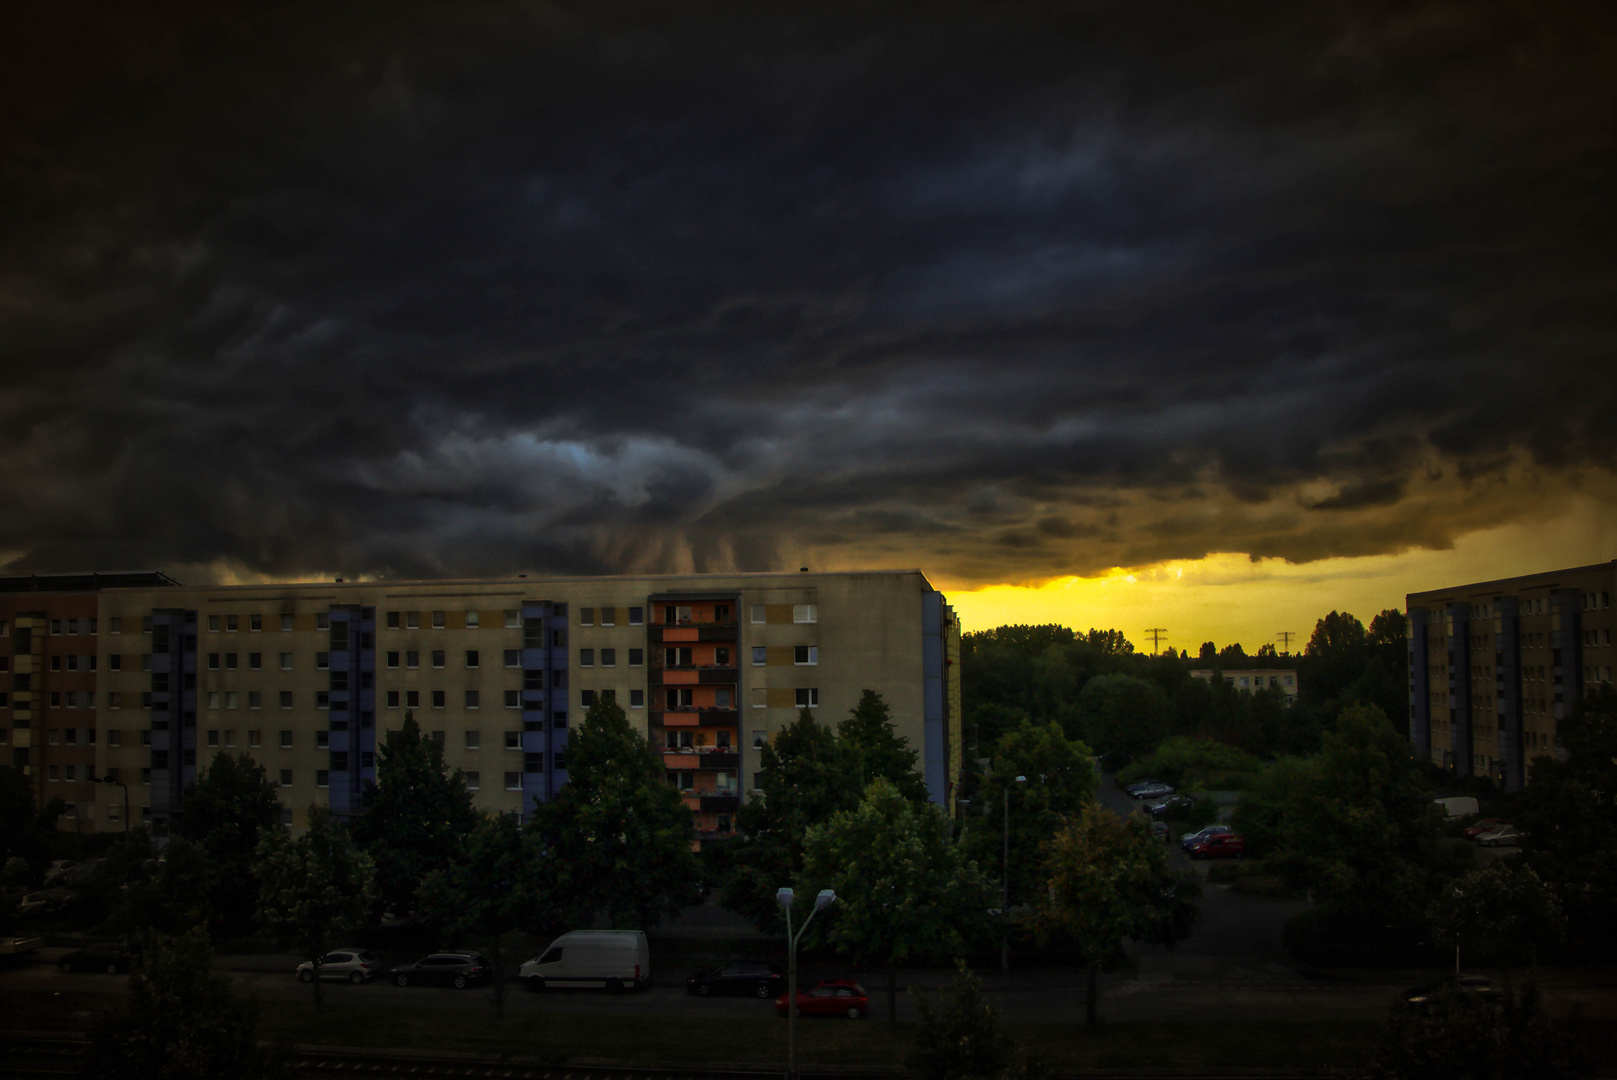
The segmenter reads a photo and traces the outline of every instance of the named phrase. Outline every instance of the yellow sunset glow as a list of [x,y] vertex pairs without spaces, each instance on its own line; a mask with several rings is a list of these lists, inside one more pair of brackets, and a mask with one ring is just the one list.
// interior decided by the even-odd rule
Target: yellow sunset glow
[[1036,586],[994,586],[972,590],[945,588],[966,632],[1010,624],[1062,624],[1082,631],[1091,627],[1120,629],[1140,651],[1151,651],[1148,627],[1165,627],[1160,646],[1196,651],[1208,639],[1222,646],[1238,640],[1249,653],[1270,642],[1282,647],[1278,633],[1293,631],[1293,650],[1301,649],[1318,618],[1333,609],[1348,611],[1366,622],[1382,608],[1403,608],[1406,593],[1617,559],[1617,511],[1600,501],[1575,500],[1568,515],[1552,520],[1469,533],[1448,550],[1412,550],[1392,555],[1328,559],[1301,564],[1229,553],[1141,568],[1119,568],[1104,576],[1062,578]]

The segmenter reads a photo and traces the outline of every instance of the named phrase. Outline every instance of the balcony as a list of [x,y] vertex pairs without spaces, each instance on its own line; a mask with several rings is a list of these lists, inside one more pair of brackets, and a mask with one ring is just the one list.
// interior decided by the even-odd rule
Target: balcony
[[724,623],[700,623],[684,622],[672,625],[662,624],[652,624],[648,626],[648,639],[653,643],[670,642],[722,642],[737,641],[739,634],[739,624],[734,620]]
[[739,711],[732,708],[688,707],[670,709],[656,708],[651,709],[653,724],[659,723],[665,727],[707,727],[711,726],[734,727],[739,724]]
[[739,806],[739,796],[734,794],[723,794],[719,795],[702,795],[698,797],[699,809],[704,812],[731,813],[735,812]]
[[705,747],[692,747],[664,750],[663,755],[664,767],[669,770],[704,771],[737,769],[740,763],[739,754],[727,750]]
[[652,686],[665,685],[686,685],[709,684],[732,685],[739,681],[739,667],[735,664],[721,665],[669,665],[654,663],[648,671],[648,684]]

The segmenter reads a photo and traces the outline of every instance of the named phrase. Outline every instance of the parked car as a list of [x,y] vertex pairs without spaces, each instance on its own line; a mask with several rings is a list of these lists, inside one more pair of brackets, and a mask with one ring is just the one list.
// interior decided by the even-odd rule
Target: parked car
[[1180,838],[1182,850],[1188,853],[1193,845],[1211,836],[1231,832],[1231,827],[1226,824],[1212,824],[1197,831],[1184,833]]
[[390,973],[393,982],[400,987],[412,985],[451,985],[457,988],[464,988],[474,983],[488,981],[493,970],[488,960],[480,954],[465,952],[433,953],[410,964],[393,968]]
[[1149,807],[1149,811],[1153,818],[1161,819],[1166,818],[1190,809],[1194,806],[1194,799],[1183,795],[1173,795]]
[[742,961],[695,973],[687,979],[687,992],[703,996],[718,995],[749,995],[761,998],[767,998],[783,993],[785,980],[779,969],[770,964],[753,961]]
[[1502,846],[1519,846],[1523,835],[1522,831],[1510,824],[1506,824],[1494,830],[1479,834],[1476,838],[1477,843],[1483,846],[1493,847]]
[[555,939],[543,953],[521,964],[518,978],[528,990],[539,991],[553,987],[594,987],[613,992],[639,988],[649,982],[651,975],[649,948],[645,932],[637,930],[582,930],[567,932]]
[[1225,832],[1208,836],[1192,845],[1188,852],[1191,858],[1232,858],[1239,859],[1243,857],[1245,849],[1244,838],[1237,834]]
[[1482,834],[1494,831],[1500,828],[1512,824],[1507,819],[1488,818],[1480,820],[1464,829],[1461,834],[1464,839],[1475,839]]
[[1175,789],[1171,786],[1160,782],[1130,791],[1131,797],[1137,800],[1156,799],[1175,794]]
[[108,974],[127,973],[130,969],[133,957],[129,947],[121,942],[94,943],[82,949],[67,952],[58,959],[58,967],[64,972],[104,972]]
[[25,894],[17,905],[20,912],[47,914],[55,912],[77,896],[77,892],[62,886],[58,886]]
[[[344,947],[326,954],[320,959],[319,974],[322,981],[346,981],[356,984],[361,984],[382,973],[382,964],[367,950],[351,947]],[[306,960],[296,968],[298,979],[305,983],[312,982],[315,976],[315,964]]]
[[[858,1019],[868,1014],[868,994],[864,988],[850,979],[827,979],[819,982],[812,987],[797,993],[797,1008],[799,1016],[845,1016],[850,1019]],[[776,1010],[779,1016],[788,1016],[788,995],[783,993],[776,998]]]
[[1403,996],[1407,1005],[1427,1010],[1433,1003],[1447,995],[1457,995],[1475,998],[1493,1004],[1503,1003],[1505,996],[1502,987],[1491,977],[1470,974],[1450,975],[1440,981],[1406,990]]
[[1170,829],[1166,822],[1160,821],[1154,821],[1150,824],[1153,837],[1161,839],[1167,842],[1171,842],[1172,838]]
[[1161,784],[1160,780],[1148,778],[1128,784],[1124,788],[1125,792],[1132,794],[1141,789]]
[[63,883],[64,874],[78,867],[80,863],[75,860],[54,860],[44,873],[41,884],[47,888]]

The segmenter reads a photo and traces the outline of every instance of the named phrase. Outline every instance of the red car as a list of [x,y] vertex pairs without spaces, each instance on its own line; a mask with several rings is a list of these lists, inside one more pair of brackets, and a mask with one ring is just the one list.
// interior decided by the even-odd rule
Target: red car
[[[851,1019],[858,1019],[868,1014],[868,995],[864,988],[852,980],[842,979],[829,979],[820,981],[812,987],[797,994],[798,1015],[803,1016],[845,1016]],[[787,995],[783,994],[776,999],[777,1015],[787,1016]]]
[[1222,833],[1207,836],[1190,847],[1187,852],[1191,858],[1242,858],[1245,850],[1244,837],[1233,833]]
[[1503,819],[1489,818],[1480,820],[1463,830],[1461,835],[1466,839],[1474,839],[1482,834],[1510,825],[1510,821]]

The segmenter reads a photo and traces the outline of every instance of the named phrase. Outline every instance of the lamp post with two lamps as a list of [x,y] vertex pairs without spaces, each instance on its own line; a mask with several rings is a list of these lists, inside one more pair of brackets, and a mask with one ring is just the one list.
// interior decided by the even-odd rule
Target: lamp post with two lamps
[[795,1080],[797,1075],[795,1055],[795,1023],[797,1011],[796,954],[798,941],[816,914],[835,901],[835,892],[830,889],[823,889],[816,896],[813,909],[801,927],[794,933],[792,927],[792,908],[795,897],[793,889],[783,886],[777,890],[776,900],[786,914],[788,949],[788,991],[787,995],[788,1035],[788,1061],[787,1080]]

